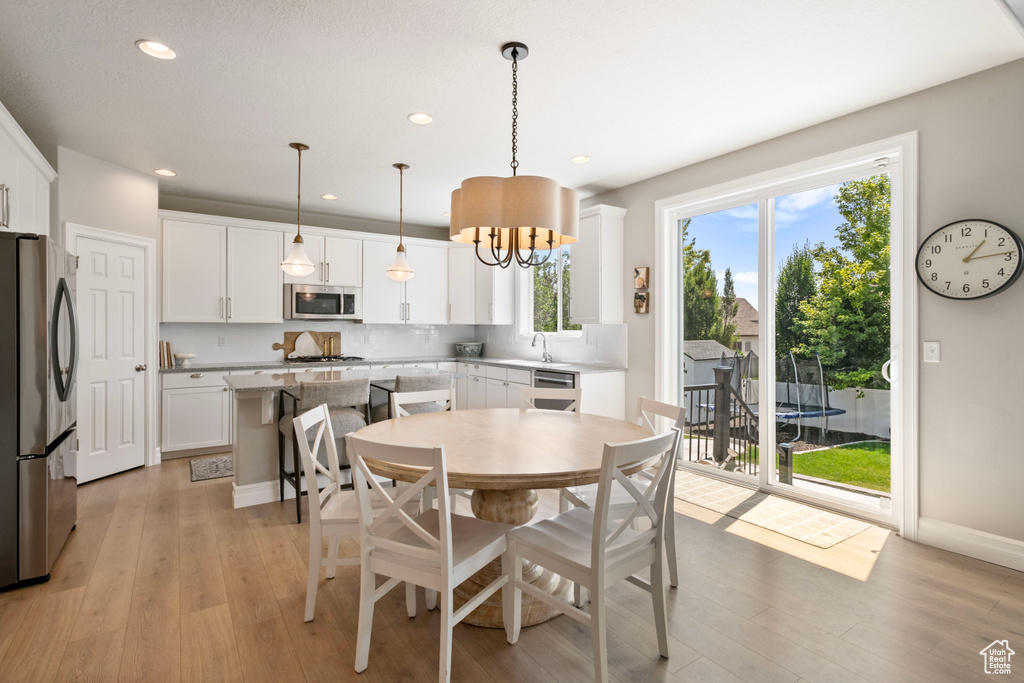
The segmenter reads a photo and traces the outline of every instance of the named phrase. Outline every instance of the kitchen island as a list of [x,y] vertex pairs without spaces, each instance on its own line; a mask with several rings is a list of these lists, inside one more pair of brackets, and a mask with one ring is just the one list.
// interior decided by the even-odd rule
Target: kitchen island
[[[409,375],[440,374],[443,370],[413,367],[390,369],[352,369],[317,372],[287,372],[252,375],[229,375],[223,379],[233,393],[232,407],[233,413],[232,429],[234,482],[233,481],[233,508],[246,507],[279,500],[278,420],[280,394],[282,390],[293,389],[297,392],[301,382],[350,379],[390,380],[400,374]],[[285,486],[285,499],[294,497],[295,490]]]

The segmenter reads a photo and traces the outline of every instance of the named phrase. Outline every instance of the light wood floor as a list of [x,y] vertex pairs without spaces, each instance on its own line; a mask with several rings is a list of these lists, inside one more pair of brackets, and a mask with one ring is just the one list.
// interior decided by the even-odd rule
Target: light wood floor
[[[48,583],[0,594],[0,681],[94,680],[273,681],[436,681],[438,613],[422,610],[414,620],[405,616],[402,590],[396,590],[378,605],[368,671],[358,676],[353,670],[359,568],[342,566],[334,580],[322,579],[315,621],[302,623],[309,524],[295,525],[293,502],[232,510],[230,478],[191,484],[186,461],[179,459],[79,487],[79,521]],[[825,551],[677,501],[681,586],[669,592],[670,659],[658,658],[649,595],[626,583],[611,588],[609,647],[612,673],[617,681],[778,681],[964,682],[985,680],[979,650],[995,639],[1008,639],[1017,652],[1024,652],[1024,574],[905,541],[877,527]],[[477,682],[592,681],[590,633],[566,616],[524,631],[517,646],[506,645],[504,632],[459,625],[454,638],[453,680]],[[1000,680],[1024,680],[1023,653],[1013,675]],[[556,499],[548,491],[542,500],[545,511],[554,512]]]

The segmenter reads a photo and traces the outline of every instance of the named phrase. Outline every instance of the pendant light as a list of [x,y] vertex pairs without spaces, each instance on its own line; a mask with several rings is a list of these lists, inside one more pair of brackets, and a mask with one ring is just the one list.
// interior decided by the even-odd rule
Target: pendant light
[[403,242],[403,209],[404,181],[404,171],[410,167],[406,164],[402,163],[396,163],[392,166],[400,171],[400,242],[397,248],[397,252],[394,260],[386,271],[386,276],[393,280],[401,282],[409,280],[414,276],[414,272],[408,262],[405,249]]
[[306,144],[294,142],[288,146],[298,151],[298,181],[297,204],[297,233],[293,241],[290,253],[281,264],[282,270],[287,274],[297,277],[303,277],[312,273],[316,266],[309,258],[304,248],[303,239],[301,235],[301,157],[302,151],[310,149]]
[[[512,62],[512,177],[504,178],[487,176],[470,178],[462,182],[461,187],[452,192],[450,223],[450,240],[475,245],[477,258],[486,265],[506,268],[514,261],[523,268],[544,264],[549,259],[553,250],[578,241],[579,199],[577,191],[562,187],[554,180],[537,176],[517,176],[517,97],[518,93],[517,74],[519,60],[527,58],[528,48],[523,43],[513,42],[502,46],[502,55]],[[538,252],[546,252],[542,258]]]

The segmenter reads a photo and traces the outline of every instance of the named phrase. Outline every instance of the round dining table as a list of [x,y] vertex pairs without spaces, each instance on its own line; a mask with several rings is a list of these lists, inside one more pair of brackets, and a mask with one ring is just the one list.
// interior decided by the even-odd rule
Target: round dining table
[[[475,517],[520,526],[532,521],[538,510],[538,489],[555,489],[598,482],[604,444],[633,441],[651,436],[648,430],[623,420],[588,414],[536,409],[473,409],[417,414],[373,424],[358,431],[357,436],[380,443],[411,446],[444,446],[450,488],[472,489],[472,509]],[[568,602],[571,583],[534,563],[524,563],[524,579],[560,599]],[[499,590],[464,619],[477,626],[502,628],[502,597]],[[500,561],[495,561],[455,590],[456,608],[501,575]],[[369,458],[366,465],[377,475],[413,483],[422,476],[423,470]],[[522,625],[539,624],[562,613],[523,592]],[[641,462],[625,474],[641,469],[649,463]]]

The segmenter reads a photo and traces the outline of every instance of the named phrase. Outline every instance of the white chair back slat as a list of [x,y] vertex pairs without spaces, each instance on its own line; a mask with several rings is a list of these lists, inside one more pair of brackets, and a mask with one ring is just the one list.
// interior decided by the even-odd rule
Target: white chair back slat
[[564,400],[572,402],[562,410],[566,412],[579,412],[582,393],[582,389],[554,388],[522,386],[519,393],[520,397],[519,409],[535,409],[537,400]]
[[[615,543],[641,513],[650,521],[651,529],[640,534],[640,538],[647,537],[648,542],[657,532],[664,519],[667,502],[666,493],[672,478],[666,474],[674,467],[680,432],[674,428],[669,432],[652,436],[642,440],[616,445],[606,443],[594,512],[595,516],[592,543],[592,567],[604,567],[610,551],[612,556],[626,552],[635,545],[634,541],[639,539],[632,538],[626,543]],[[651,484],[642,492],[620,471],[637,463],[654,460],[660,456],[660,462]],[[634,501],[632,508],[620,518],[621,509],[617,507],[614,524],[609,526],[610,499],[613,483],[617,483],[627,490]]]
[[[427,562],[446,571],[452,565],[451,520],[448,498],[447,473],[443,446],[429,447],[399,446],[372,442],[350,434],[346,436],[348,457],[353,465],[353,474],[359,507],[362,542],[372,551],[379,547],[390,555],[400,554],[412,561]],[[379,460],[405,467],[423,469],[427,471],[395,498],[375,480],[366,460]],[[425,487],[433,485],[438,489],[438,533],[435,537],[402,509],[401,504],[407,502]],[[394,540],[394,526],[389,524],[396,521],[430,547],[426,548]],[[371,490],[383,496],[384,505],[375,510],[368,499]]]
[[392,392],[390,398],[392,415],[396,417],[404,417],[411,414],[402,407],[412,404],[433,403],[439,405],[439,410],[434,412],[442,412],[451,410],[452,404],[452,389],[443,389],[410,392]]
[[[672,427],[676,427],[682,431],[685,425],[686,414],[686,408],[657,401],[642,396],[637,399],[637,423],[647,428],[653,434],[664,432]],[[668,426],[664,428],[659,428],[659,418],[664,418]]]
[[[293,427],[295,431],[310,500],[311,526],[318,530],[321,525],[321,509],[331,496],[340,489],[340,464],[327,404],[321,404],[293,419]],[[313,505],[313,492],[318,490],[317,473],[324,475],[328,481],[323,491],[315,498],[317,504]],[[321,447],[325,448],[328,460],[326,467],[318,460]],[[307,432],[317,426],[312,445],[308,439]]]

